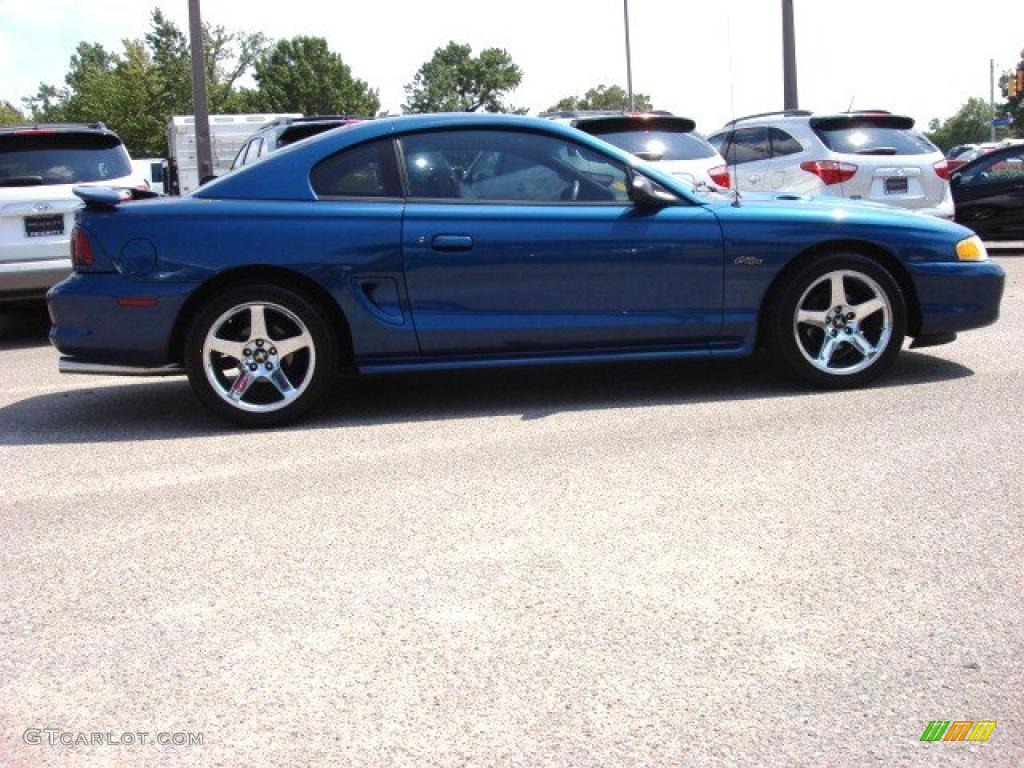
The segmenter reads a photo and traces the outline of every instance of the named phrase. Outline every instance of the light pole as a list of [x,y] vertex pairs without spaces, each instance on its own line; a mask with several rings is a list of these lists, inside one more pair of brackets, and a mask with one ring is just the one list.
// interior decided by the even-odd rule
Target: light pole
[[628,102],[629,111],[635,111],[635,103],[632,80],[631,55],[628,0],[623,0],[624,12],[625,43],[626,57],[627,86]]
[[205,57],[200,10],[200,0],[188,0],[189,19],[194,119],[196,143],[197,172],[199,182],[213,174],[212,152],[210,143],[209,114],[207,91]]
[[786,110],[798,108],[797,69],[795,43],[794,11],[793,0],[782,0],[783,65],[784,69],[784,106]]

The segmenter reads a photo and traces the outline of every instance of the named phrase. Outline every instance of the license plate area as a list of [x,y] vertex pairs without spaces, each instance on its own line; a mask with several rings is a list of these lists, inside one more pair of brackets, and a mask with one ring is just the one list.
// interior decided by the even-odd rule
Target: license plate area
[[64,217],[61,213],[51,215],[26,216],[24,220],[25,235],[28,237],[40,237],[60,235],[64,234]]
[[884,179],[884,190],[887,195],[907,194],[909,190],[909,180],[905,177],[889,177]]

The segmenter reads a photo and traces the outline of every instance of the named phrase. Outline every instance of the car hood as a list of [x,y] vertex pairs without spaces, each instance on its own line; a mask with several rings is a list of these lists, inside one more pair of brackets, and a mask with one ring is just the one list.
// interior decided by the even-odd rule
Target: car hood
[[765,222],[788,222],[827,227],[831,233],[846,226],[866,229],[912,230],[954,240],[966,238],[975,233],[965,227],[946,220],[909,210],[874,202],[786,193],[748,193],[741,193],[738,206],[733,199],[725,200],[719,198],[707,200],[703,204],[724,220],[755,220]]

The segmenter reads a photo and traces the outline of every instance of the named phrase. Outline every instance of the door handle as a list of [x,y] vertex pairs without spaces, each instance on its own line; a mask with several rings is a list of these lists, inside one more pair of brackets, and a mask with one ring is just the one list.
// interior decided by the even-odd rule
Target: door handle
[[435,235],[431,240],[431,246],[433,250],[444,252],[468,251],[472,249],[473,245],[472,237],[465,235]]
[[755,175],[748,176],[748,181],[752,183],[758,183],[760,182],[762,177],[759,175]]

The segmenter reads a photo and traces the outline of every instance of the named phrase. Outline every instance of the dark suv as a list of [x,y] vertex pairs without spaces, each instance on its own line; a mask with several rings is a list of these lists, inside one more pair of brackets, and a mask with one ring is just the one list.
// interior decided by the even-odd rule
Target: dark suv
[[352,116],[310,116],[297,118],[279,118],[265,125],[242,146],[232,163],[231,170],[244,166],[272,152],[305,139],[332,129],[364,121],[371,118]]

